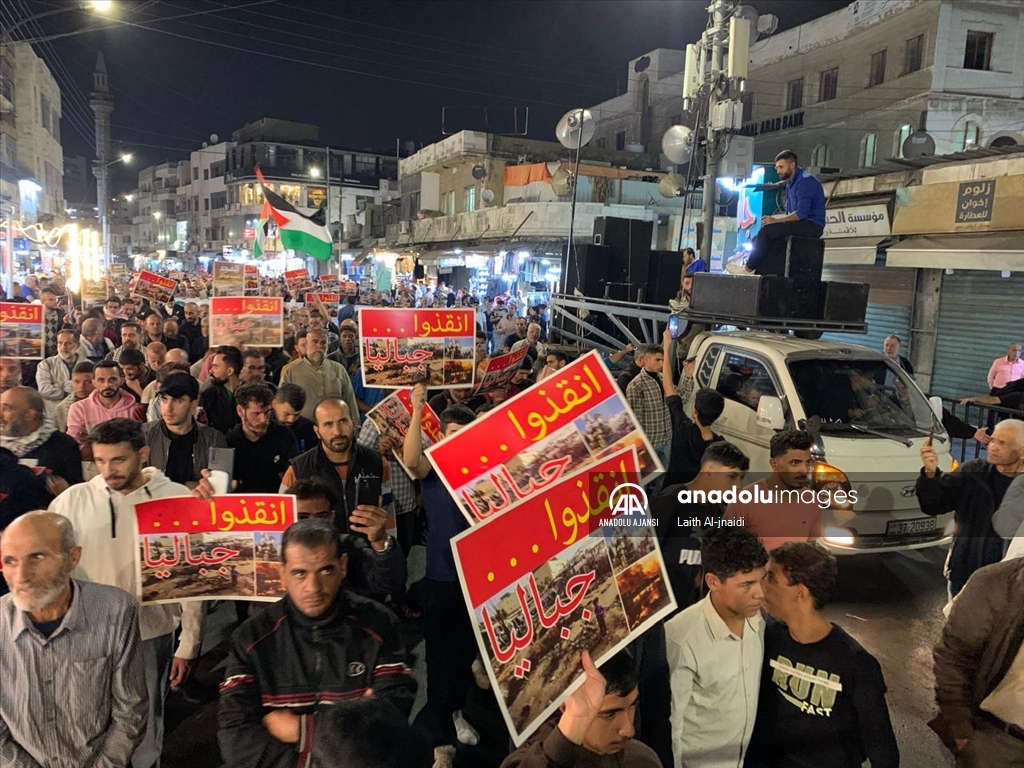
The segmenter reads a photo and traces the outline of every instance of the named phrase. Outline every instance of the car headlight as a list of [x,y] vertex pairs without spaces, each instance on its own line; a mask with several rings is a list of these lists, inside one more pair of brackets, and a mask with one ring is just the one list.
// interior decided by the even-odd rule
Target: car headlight
[[854,546],[856,533],[848,528],[830,527],[825,529],[823,539],[828,543],[840,546]]

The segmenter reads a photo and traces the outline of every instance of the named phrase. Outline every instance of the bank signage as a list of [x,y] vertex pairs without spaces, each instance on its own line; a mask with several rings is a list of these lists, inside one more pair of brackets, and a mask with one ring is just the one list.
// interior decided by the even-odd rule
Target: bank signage
[[741,134],[745,136],[755,136],[804,127],[804,111],[797,111],[759,121],[754,121],[743,125]]

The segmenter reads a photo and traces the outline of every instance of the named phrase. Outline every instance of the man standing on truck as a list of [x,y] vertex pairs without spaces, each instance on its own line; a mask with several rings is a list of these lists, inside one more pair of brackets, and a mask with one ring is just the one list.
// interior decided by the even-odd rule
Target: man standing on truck
[[782,275],[784,270],[784,254],[781,259],[776,255],[774,246],[777,241],[792,236],[814,239],[821,238],[825,224],[825,197],[821,183],[807,171],[799,167],[797,153],[787,149],[779,153],[775,159],[775,167],[780,181],[786,181],[786,212],[785,216],[764,217],[760,231],[753,240],[751,253],[741,271],[748,273]]

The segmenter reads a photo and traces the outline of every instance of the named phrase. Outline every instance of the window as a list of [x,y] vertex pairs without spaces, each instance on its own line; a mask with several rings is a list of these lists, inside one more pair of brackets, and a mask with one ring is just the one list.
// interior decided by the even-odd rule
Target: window
[[211,193],[210,200],[210,205],[212,209],[216,210],[225,208],[227,203],[227,195],[226,191]]
[[194,181],[199,179],[198,178],[198,167],[193,167],[192,170],[192,177]]
[[786,111],[791,111],[801,109],[802,105],[804,81],[802,78],[788,82],[787,88]]
[[199,211],[199,195],[194,195],[191,199],[191,210],[197,212]]
[[900,158],[904,157],[903,152],[903,145],[906,140],[912,134],[912,126],[909,124],[903,124],[897,131],[895,135],[893,151],[893,156]]
[[922,65],[924,42],[924,35],[920,35],[907,40],[905,46],[904,69],[904,74],[909,74],[917,71],[921,69]]
[[860,166],[864,168],[870,167],[874,165],[876,161],[877,151],[877,136],[874,132],[865,135],[861,143]]
[[992,49],[994,37],[993,32],[967,31],[963,69],[991,70],[991,63]]
[[830,155],[830,149],[828,145],[824,143],[822,143],[815,146],[812,152],[811,165],[820,168],[829,165]]
[[464,189],[463,204],[463,212],[471,212],[475,210],[476,194],[476,186],[468,186]]
[[886,62],[887,56],[886,57],[887,50],[874,53],[871,57],[868,87],[876,86],[883,83],[885,79]]
[[838,74],[838,68],[833,68],[820,73],[819,86],[819,93],[818,102],[834,100],[837,94]]
[[756,412],[761,396],[778,396],[778,392],[773,382],[767,367],[761,361],[726,351],[725,360],[719,373],[716,389],[724,398],[739,403]]
[[208,198],[204,198],[204,211],[209,211],[210,209],[210,199]]
[[446,215],[453,215],[455,212],[455,192],[453,190],[444,194],[442,200],[442,213]]
[[973,121],[967,121],[962,128],[957,133],[955,143],[958,151],[967,151],[978,148],[980,139],[980,127],[978,123]]
[[625,131],[621,131],[616,133],[615,138],[615,150],[624,150],[626,146],[626,135]]
[[209,180],[209,169],[207,168],[203,170],[203,176],[204,180]]

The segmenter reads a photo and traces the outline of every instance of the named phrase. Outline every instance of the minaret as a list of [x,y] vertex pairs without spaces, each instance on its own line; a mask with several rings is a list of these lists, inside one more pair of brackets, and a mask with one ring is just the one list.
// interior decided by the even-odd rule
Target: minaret
[[111,144],[111,118],[114,108],[113,98],[109,90],[108,77],[103,55],[99,52],[94,73],[94,86],[90,96],[90,104],[95,116],[96,159],[93,170],[97,181],[98,210],[101,227],[101,239],[105,271],[110,268],[108,215],[109,193],[107,176],[110,162]]

